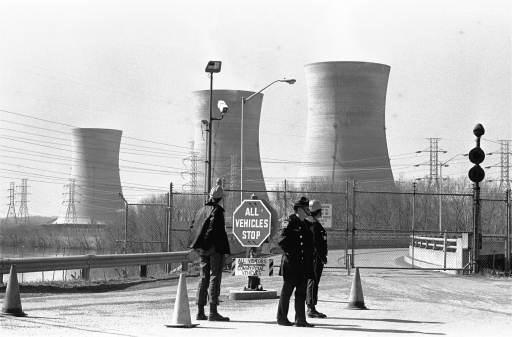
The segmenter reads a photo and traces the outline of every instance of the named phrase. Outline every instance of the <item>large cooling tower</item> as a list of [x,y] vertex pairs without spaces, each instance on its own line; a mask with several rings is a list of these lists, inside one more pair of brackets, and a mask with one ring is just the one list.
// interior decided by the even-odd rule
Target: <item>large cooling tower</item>
[[[58,220],[59,223],[95,224],[111,224],[119,222],[120,216],[119,210],[123,208],[120,197],[121,189],[119,170],[119,153],[122,131],[109,129],[83,128],[74,128],[72,132],[72,142],[73,146],[71,180],[72,187],[68,188],[71,192],[66,196],[67,202],[67,209],[66,216]],[[73,201],[73,205],[68,204]]]
[[387,147],[385,125],[385,111],[386,95],[390,66],[382,64],[361,62],[322,62],[305,65],[305,70],[308,99],[308,114],[305,155],[305,160],[308,164],[299,174],[305,179],[320,177],[327,181],[341,182],[348,179],[355,180],[366,187],[394,188],[394,182]]
[[[224,178],[224,189],[240,189],[240,163],[241,141],[241,97],[248,97],[254,92],[234,90],[213,90],[213,117],[218,118],[221,114],[217,107],[219,99],[225,101],[229,108],[229,110],[221,121],[213,120],[212,147],[212,187],[217,178]],[[258,94],[244,105],[244,110],[243,189],[249,191],[261,191],[265,190],[259,151],[259,127],[263,94]],[[210,90],[193,91],[194,111],[193,121],[195,129],[195,138],[194,142],[196,151],[200,153],[199,158],[206,160],[208,134],[205,130],[206,126],[202,121],[209,121]],[[197,179],[200,189],[204,189],[205,173],[205,165],[200,165],[200,175]],[[231,199],[230,203],[238,206],[240,199],[240,193],[229,193],[228,195]],[[257,193],[260,199],[267,199],[267,194]],[[244,193],[244,199],[250,198],[251,193]],[[225,205],[227,213],[230,205]]]

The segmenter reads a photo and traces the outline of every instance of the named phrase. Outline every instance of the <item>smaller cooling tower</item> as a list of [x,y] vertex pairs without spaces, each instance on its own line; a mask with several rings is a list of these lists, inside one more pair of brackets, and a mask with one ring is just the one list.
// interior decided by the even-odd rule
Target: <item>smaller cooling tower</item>
[[83,128],[74,128],[72,132],[72,160],[71,181],[72,187],[68,188],[69,192],[65,196],[67,207],[66,216],[58,219],[56,223],[97,224],[111,224],[119,222],[122,208],[122,202],[120,197],[121,189],[119,170],[119,154],[122,131],[109,129]]
[[[212,182],[214,183],[216,178],[224,178],[224,189],[240,189],[240,163],[241,141],[241,103],[242,97],[248,97],[254,93],[249,91],[231,90],[213,90],[213,117],[219,117],[220,113],[217,107],[217,101],[224,100],[230,109],[220,121],[213,121],[212,145]],[[265,186],[261,164],[259,148],[259,129],[263,94],[259,93],[244,106],[244,140],[243,189],[249,191],[265,191]],[[196,151],[200,154],[200,158],[205,159],[207,151],[207,139],[208,135],[205,131],[205,125],[200,121],[209,121],[209,110],[210,90],[203,90],[193,92],[195,140]],[[204,186],[205,176],[205,166],[199,167],[202,172],[198,178],[199,186]],[[240,200],[238,195],[232,194],[233,199],[238,206]],[[259,193],[258,198],[267,200],[266,193]],[[244,193],[244,198],[250,198],[251,192]]]

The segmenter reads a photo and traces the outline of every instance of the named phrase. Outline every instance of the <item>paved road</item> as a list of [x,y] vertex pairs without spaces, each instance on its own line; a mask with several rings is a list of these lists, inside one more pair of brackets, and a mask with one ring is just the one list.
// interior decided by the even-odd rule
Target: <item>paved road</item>
[[[0,336],[238,336],[279,336],[292,334],[296,337],[305,336],[399,336],[422,335],[459,336],[512,336],[512,279],[489,279],[471,276],[453,276],[438,272],[394,270],[360,270],[365,302],[370,310],[350,310],[346,309],[352,278],[344,270],[330,269],[325,272],[321,285],[318,308],[330,317],[326,319],[309,319],[313,323],[317,324],[315,328],[282,327],[275,324],[277,300],[233,301],[228,299],[229,290],[241,290],[246,283],[245,279],[225,274],[219,310],[222,314],[230,316],[233,321],[226,323],[201,321],[198,327],[191,329],[172,329],[164,327],[171,319],[178,280],[163,281],[158,287],[146,289],[139,287],[105,293],[87,293],[28,295],[22,294],[23,309],[29,317],[21,318],[0,316]],[[404,251],[379,249],[359,251],[360,259],[364,254],[366,261],[385,261],[390,265],[399,265]],[[194,303],[197,277],[189,277],[187,281],[192,317],[195,313]],[[265,288],[280,290],[282,280],[278,277],[266,277],[261,279]],[[341,266],[342,252],[331,252],[329,258],[329,266]],[[288,318],[293,319],[293,308]]]

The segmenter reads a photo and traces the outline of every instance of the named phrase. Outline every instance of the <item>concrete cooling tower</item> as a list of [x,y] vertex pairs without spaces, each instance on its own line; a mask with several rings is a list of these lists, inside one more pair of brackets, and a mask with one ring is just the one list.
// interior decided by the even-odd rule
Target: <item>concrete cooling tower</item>
[[386,95],[390,66],[382,64],[362,62],[321,62],[306,65],[305,70],[308,99],[308,113],[305,154],[304,161],[308,163],[299,174],[305,180],[318,178],[337,183],[347,180],[354,180],[365,187],[391,188],[395,186],[388,153],[385,125],[385,111]]
[[74,128],[72,132],[72,168],[69,188],[70,194],[66,195],[67,201],[67,207],[66,216],[59,218],[56,223],[93,224],[111,224],[120,222],[122,205],[119,194],[121,190],[119,170],[119,154],[122,131],[109,129],[83,128]]
[[[220,111],[216,108],[219,100],[224,100],[230,109],[220,121],[213,121],[212,145],[212,187],[218,177],[224,179],[224,189],[240,189],[241,116],[241,97],[248,97],[254,92],[234,90],[213,90],[213,117],[220,117]],[[244,144],[243,155],[244,159],[243,170],[243,189],[250,191],[261,191],[265,190],[259,151],[259,128],[263,94],[258,94],[244,105]],[[207,156],[208,133],[205,132],[206,126],[203,121],[207,122],[209,118],[209,110],[210,90],[194,91],[193,93],[195,138],[194,143],[195,149],[199,154],[199,158],[204,161]],[[237,207],[240,201],[240,193],[228,193],[229,200],[225,200],[226,215],[228,214],[232,205],[226,205],[226,201]],[[205,164],[201,168],[198,180],[199,189],[204,191],[205,171]],[[257,193],[260,199],[267,199],[267,194]],[[244,193],[244,199],[250,199],[251,192]]]

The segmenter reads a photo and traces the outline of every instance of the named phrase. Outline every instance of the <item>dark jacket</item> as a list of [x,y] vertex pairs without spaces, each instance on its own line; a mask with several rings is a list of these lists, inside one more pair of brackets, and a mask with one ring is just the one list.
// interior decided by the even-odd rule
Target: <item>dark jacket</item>
[[313,238],[312,233],[305,221],[301,221],[295,214],[291,214],[285,221],[278,240],[278,243],[284,252],[281,262],[280,275],[282,275],[285,281],[289,280],[292,281],[313,277]]
[[327,232],[321,224],[317,219],[311,217],[311,218],[306,219],[307,222],[313,235],[314,255],[314,262],[319,263],[326,264],[327,262],[328,247],[327,246]]
[[192,226],[194,229],[194,233],[192,241],[189,247],[197,250],[202,255],[215,251],[222,254],[230,254],[230,249],[225,226],[224,209],[219,205],[210,201],[197,211]]

